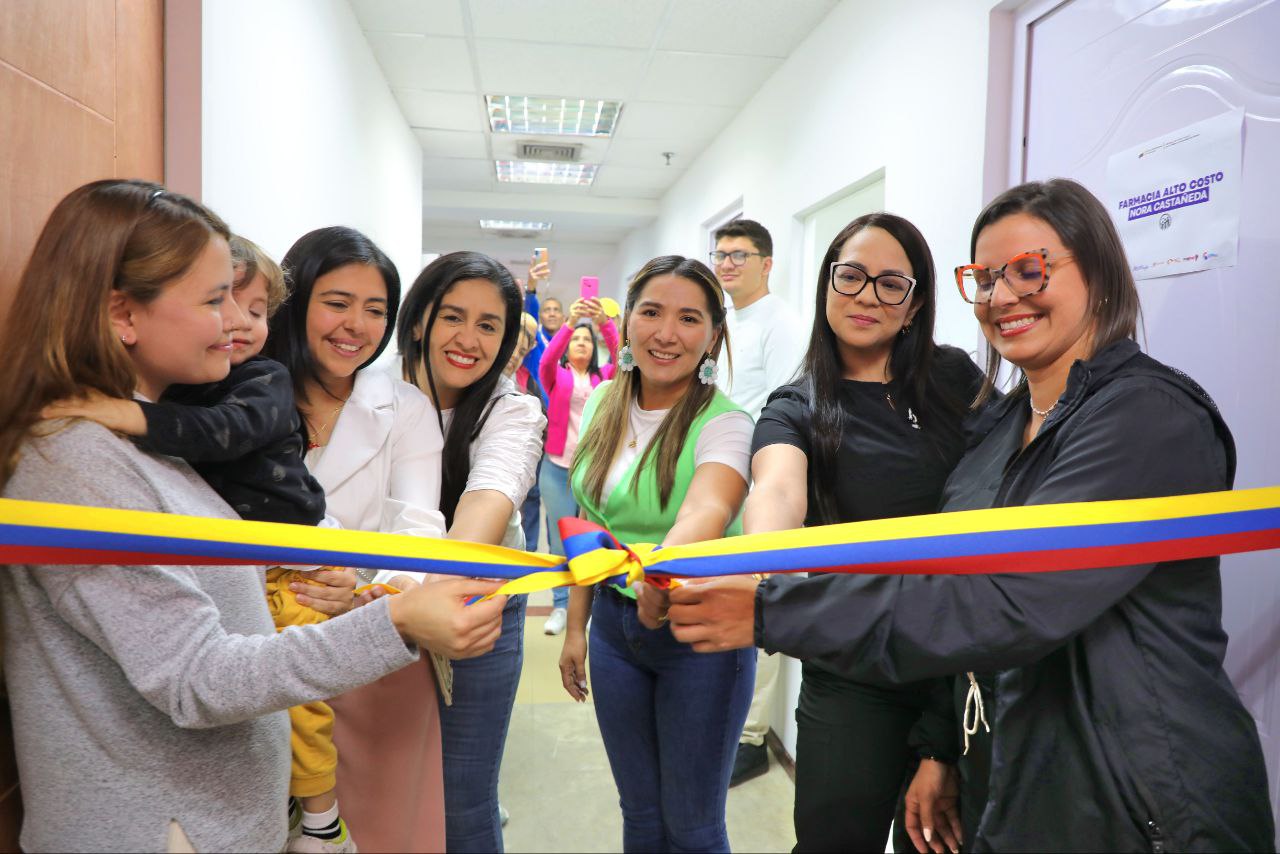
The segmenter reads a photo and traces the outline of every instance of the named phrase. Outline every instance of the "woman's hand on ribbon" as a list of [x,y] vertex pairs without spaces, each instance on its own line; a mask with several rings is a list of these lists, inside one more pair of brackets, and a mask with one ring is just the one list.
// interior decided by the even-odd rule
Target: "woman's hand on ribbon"
[[465,659],[484,654],[492,649],[501,632],[502,612],[506,602],[504,595],[466,605],[470,599],[494,594],[501,585],[497,583],[470,579],[451,579],[420,586],[389,598],[388,609],[393,623],[402,636],[432,651],[453,659]]
[[585,702],[589,692],[587,678],[586,660],[587,656],[587,641],[585,632],[571,627],[567,630],[559,662],[559,668],[564,688],[577,702]]
[[759,580],[749,576],[728,576],[705,580],[689,579],[681,586],[669,591],[670,607],[668,613],[672,632],[678,641],[690,644],[697,652],[717,652],[754,646],[754,619],[755,597]]
[[298,603],[331,616],[341,615],[352,609],[355,603],[354,591],[356,586],[357,578],[355,570],[346,568],[324,568],[315,570],[309,570],[302,573],[311,583],[295,582],[290,585],[290,590],[295,593]]
[[959,783],[957,770],[953,766],[931,759],[923,759],[904,797],[905,828],[919,854],[944,854],[958,851],[963,838],[958,808]]
[[668,619],[668,611],[671,601],[669,597],[669,591],[638,580],[633,586],[635,590],[637,599],[638,615],[642,624],[650,629],[659,629]]
[[361,607],[388,595],[392,595],[396,592],[404,592],[421,586],[419,581],[408,575],[403,574],[394,577],[389,584],[380,584],[368,585],[357,594],[355,600],[355,607]]

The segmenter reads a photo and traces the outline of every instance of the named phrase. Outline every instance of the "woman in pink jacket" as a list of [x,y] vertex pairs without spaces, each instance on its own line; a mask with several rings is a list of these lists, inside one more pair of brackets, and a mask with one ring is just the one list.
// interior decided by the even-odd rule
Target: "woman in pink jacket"
[[[553,553],[563,555],[564,551],[557,525],[559,518],[576,516],[577,510],[568,482],[568,470],[578,442],[581,417],[587,400],[596,386],[613,376],[616,369],[619,335],[614,321],[605,315],[597,299],[580,300],[571,305],[568,321],[557,332],[548,344],[540,363],[539,378],[549,402],[547,413],[546,459],[539,476],[539,486],[546,509],[549,547]],[[559,634],[565,627],[567,616],[568,588],[555,588],[553,609],[543,629],[547,635]],[[593,320],[598,326],[610,354],[610,362],[601,366],[597,364],[597,349],[592,327]]]

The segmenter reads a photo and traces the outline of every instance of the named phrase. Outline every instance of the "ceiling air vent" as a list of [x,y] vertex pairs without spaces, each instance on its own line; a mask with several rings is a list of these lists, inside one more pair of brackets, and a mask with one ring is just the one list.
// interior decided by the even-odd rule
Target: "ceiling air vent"
[[533,142],[521,142],[518,149],[518,158],[525,160],[531,160],[551,162],[577,162],[581,153],[582,145]]

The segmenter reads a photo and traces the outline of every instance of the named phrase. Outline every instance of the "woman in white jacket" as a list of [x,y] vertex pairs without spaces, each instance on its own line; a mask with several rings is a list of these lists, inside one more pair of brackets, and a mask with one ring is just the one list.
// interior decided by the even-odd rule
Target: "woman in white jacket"
[[[288,303],[273,317],[267,353],[290,368],[306,435],[307,465],[325,490],[328,514],[344,528],[433,537],[444,537],[445,521],[439,510],[443,440],[434,406],[420,390],[371,367],[390,339],[400,298],[399,276],[389,258],[368,237],[350,228],[329,226],[300,237],[282,261],[292,286]],[[436,678],[426,658],[418,664],[334,700],[335,740],[339,750],[338,799],[352,835],[368,850],[434,851],[444,848],[444,808],[441,772],[441,741]],[[393,722],[385,717],[387,710],[398,710]]]

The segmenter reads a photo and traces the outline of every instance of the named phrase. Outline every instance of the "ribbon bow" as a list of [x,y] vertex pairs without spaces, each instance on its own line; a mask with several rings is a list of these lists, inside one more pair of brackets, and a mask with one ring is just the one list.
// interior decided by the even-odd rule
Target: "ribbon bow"
[[[565,585],[587,586],[602,582],[610,582],[624,587],[646,579],[645,567],[651,563],[650,555],[658,550],[658,546],[651,544],[626,545],[617,540],[608,530],[594,523],[574,517],[566,517],[557,521],[566,556],[565,569],[531,573],[507,583],[494,595],[511,595],[534,592]],[[669,583],[669,579],[665,576],[646,580],[664,586]]]

